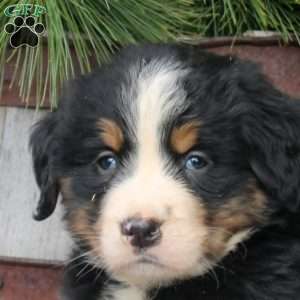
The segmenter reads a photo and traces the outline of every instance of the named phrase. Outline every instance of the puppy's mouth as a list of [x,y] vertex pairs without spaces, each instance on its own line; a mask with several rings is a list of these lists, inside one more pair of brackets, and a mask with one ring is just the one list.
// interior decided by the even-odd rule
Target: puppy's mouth
[[132,268],[140,266],[150,266],[155,267],[161,269],[170,269],[165,264],[161,263],[157,257],[151,255],[143,254],[141,255],[135,259],[123,265],[119,266],[119,271],[123,271],[126,269]]

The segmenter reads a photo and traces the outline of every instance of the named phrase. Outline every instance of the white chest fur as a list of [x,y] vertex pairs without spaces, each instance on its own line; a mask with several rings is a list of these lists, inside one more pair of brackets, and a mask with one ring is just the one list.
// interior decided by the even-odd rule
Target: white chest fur
[[141,290],[134,287],[124,287],[116,286],[112,286],[107,289],[107,291],[104,295],[99,298],[99,300],[147,300],[144,291]]

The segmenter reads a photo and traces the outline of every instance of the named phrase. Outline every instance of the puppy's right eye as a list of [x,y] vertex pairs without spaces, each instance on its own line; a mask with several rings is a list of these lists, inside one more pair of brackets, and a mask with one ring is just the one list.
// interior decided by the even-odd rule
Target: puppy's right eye
[[107,171],[112,171],[116,169],[118,165],[118,159],[116,155],[114,153],[110,152],[103,152],[99,157],[97,161],[97,164],[102,170]]
[[199,170],[204,168],[208,165],[208,161],[206,157],[200,152],[197,152],[195,151],[187,155],[185,162],[185,168],[188,170],[195,170],[193,171]]

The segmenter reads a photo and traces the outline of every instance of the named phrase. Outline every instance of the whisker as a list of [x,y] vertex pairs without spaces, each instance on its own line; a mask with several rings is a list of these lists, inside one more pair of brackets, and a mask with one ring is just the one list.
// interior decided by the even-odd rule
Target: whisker
[[216,289],[219,289],[220,287],[220,282],[216,272],[215,272],[214,268],[216,267],[216,263],[213,263],[206,260],[203,260],[202,262],[206,268],[207,270],[207,274],[212,275],[212,276],[215,280],[216,282]]
[[70,263],[86,255],[91,253],[92,251],[93,253],[93,250],[89,250],[87,251],[83,251],[85,252],[81,253],[73,258],[70,259],[65,262]]
[[97,272],[97,274],[94,280],[94,282],[96,282],[104,272],[106,270],[102,269],[99,268],[99,272]]
[[[92,270],[88,270],[88,272],[84,273],[85,270],[91,266],[87,263],[75,276],[78,280],[83,277],[91,271]],[[82,277],[81,275],[82,273]]]

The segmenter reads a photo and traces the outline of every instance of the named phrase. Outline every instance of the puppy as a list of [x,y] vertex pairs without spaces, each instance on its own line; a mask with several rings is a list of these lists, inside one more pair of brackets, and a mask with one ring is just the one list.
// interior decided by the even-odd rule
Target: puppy
[[219,56],[201,51],[192,45],[159,45],[131,46],[119,53],[111,63],[73,82],[62,96],[58,110],[50,114],[37,125],[31,137],[31,143],[35,174],[41,193],[35,216],[36,220],[43,220],[53,213],[60,192],[65,210],[65,223],[76,244],[70,263],[66,268],[62,291],[62,299],[69,300],[246,300],[300,300],[300,104],[275,89],[252,63],[227,56]]

